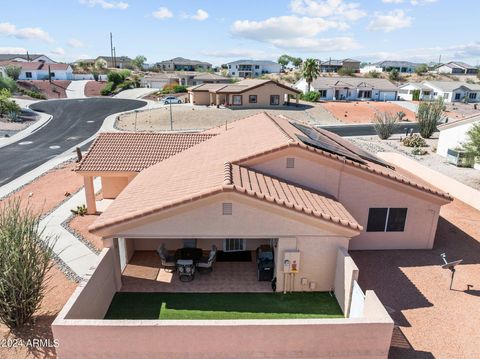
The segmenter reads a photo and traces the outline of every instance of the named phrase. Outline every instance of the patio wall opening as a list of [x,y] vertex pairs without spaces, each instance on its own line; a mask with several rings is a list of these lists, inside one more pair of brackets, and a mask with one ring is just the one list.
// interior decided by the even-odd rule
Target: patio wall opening
[[213,358],[223,359],[255,357],[272,358],[287,358],[291,357],[308,358],[336,357],[341,358],[387,358],[394,323],[373,291],[366,291],[364,299],[363,311],[358,318],[313,319],[175,320],[104,320],[107,309],[115,293],[120,289],[119,280],[115,275],[118,256],[113,248],[105,248],[100,255],[96,269],[92,269],[88,280],[80,285],[57,317],[52,326],[54,336],[60,343],[57,349],[58,358],[65,359],[114,357],[119,358]]

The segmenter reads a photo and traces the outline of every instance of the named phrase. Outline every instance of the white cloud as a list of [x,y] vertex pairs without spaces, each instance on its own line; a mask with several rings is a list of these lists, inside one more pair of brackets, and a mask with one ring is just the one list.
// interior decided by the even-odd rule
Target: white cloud
[[259,50],[237,49],[230,49],[228,50],[203,50],[201,53],[206,56],[220,58],[238,58],[259,59],[268,59],[272,58],[272,54],[264,51]]
[[129,4],[125,2],[119,1],[96,0],[80,0],[80,3],[88,6],[93,7],[97,5],[101,6],[104,9],[117,9],[124,10],[128,8]]
[[67,45],[74,48],[80,48],[85,46],[83,42],[80,40],[73,38],[72,38],[67,41]]
[[287,50],[293,50],[303,52],[310,52],[319,53],[337,51],[344,51],[356,49],[361,47],[352,37],[336,37],[334,38],[304,38],[284,39],[276,40],[271,43],[278,47]]
[[50,51],[51,54],[61,56],[65,55],[65,50],[63,48],[59,47],[56,48]]
[[426,5],[437,2],[439,0],[412,0],[409,2],[413,5]]
[[293,13],[303,15],[311,15],[317,17],[329,17],[337,19],[342,19],[351,21],[355,21],[367,15],[365,11],[360,8],[359,4],[355,3],[344,2],[343,0],[291,0],[290,7]]
[[404,2],[404,0],[382,0],[383,3],[392,4],[399,4]]
[[192,15],[191,18],[198,21],[202,21],[206,20],[209,16],[208,12],[202,9],[198,9],[195,14],[196,15]]
[[26,54],[27,52],[28,51],[24,48],[20,47],[0,47],[0,53],[5,54]]
[[4,23],[0,23],[0,35],[14,37],[18,39],[39,40],[47,42],[53,42],[52,38],[47,32],[42,29],[37,27],[35,28],[28,27],[22,28],[18,28],[14,25],[5,21]]
[[385,13],[375,12],[373,20],[367,25],[367,30],[378,31],[390,32],[397,29],[410,27],[412,23],[413,18],[406,15],[404,11],[398,9]]
[[160,8],[152,13],[152,16],[158,19],[163,19],[172,18],[173,16],[173,14],[168,8],[164,7],[160,7]]

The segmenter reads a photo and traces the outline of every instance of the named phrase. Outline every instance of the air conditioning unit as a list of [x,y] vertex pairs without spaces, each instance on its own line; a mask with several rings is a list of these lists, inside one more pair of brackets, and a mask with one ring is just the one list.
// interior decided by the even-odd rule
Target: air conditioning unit
[[473,167],[475,161],[475,157],[474,154],[468,153],[462,150],[452,149],[448,149],[447,152],[447,162],[454,165],[458,167]]

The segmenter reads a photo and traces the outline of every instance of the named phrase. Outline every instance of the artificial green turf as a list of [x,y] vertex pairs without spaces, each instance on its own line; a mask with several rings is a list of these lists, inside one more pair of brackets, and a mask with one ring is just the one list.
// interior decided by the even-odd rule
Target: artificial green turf
[[305,318],[337,318],[344,316],[334,296],[324,292],[291,293],[287,294],[275,293],[155,293],[121,292],[115,295],[104,319],[224,319],[282,319]]

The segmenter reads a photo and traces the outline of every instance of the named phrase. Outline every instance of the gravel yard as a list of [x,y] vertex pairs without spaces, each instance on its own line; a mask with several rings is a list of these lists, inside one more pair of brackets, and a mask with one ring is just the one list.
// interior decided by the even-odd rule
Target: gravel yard
[[395,135],[387,140],[380,140],[377,136],[361,137],[348,137],[348,139],[371,153],[384,152],[395,152],[403,154],[413,158],[418,161],[423,165],[453,178],[460,182],[465,184],[475,189],[480,190],[480,171],[475,169],[457,167],[447,163],[445,158],[435,153],[436,147],[438,140],[438,134],[434,134],[434,137],[426,140],[428,147],[423,148],[429,152],[425,155],[413,155],[411,147],[404,146],[400,141],[400,135]]
[[[323,124],[338,124],[337,120],[318,104],[312,105],[303,104],[298,107],[293,106],[277,108],[257,109],[241,109],[221,108],[202,106],[193,106],[189,104],[183,104],[179,105],[172,105],[173,130],[203,130],[218,126],[224,125],[226,121],[229,122],[247,117],[263,111],[274,114],[282,114],[292,119],[307,123],[318,125]],[[121,130],[130,131],[166,131],[170,130],[170,109],[168,105],[151,110],[141,111],[123,115],[116,121],[116,127]]]

